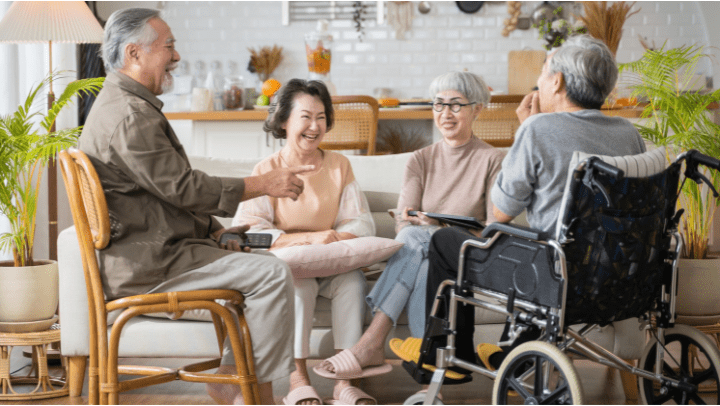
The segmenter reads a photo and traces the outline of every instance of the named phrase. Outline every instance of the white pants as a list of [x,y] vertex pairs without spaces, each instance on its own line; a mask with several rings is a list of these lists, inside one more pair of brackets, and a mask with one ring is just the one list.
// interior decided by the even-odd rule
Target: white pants
[[364,275],[360,269],[328,277],[294,279],[295,293],[295,332],[294,353],[296,359],[307,359],[310,352],[310,340],[317,297],[321,296],[331,300],[332,328],[335,349],[349,349],[361,338],[366,304],[364,298],[367,291],[367,285]]

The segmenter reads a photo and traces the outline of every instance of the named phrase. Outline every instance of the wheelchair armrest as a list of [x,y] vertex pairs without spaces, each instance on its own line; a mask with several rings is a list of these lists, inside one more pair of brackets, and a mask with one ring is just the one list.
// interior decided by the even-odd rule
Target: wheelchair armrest
[[508,224],[495,222],[488,225],[484,228],[481,236],[484,238],[489,238],[499,231],[511,235],[532,240],[547,240],[547,234],[539,230],[528,227],[512,224]]

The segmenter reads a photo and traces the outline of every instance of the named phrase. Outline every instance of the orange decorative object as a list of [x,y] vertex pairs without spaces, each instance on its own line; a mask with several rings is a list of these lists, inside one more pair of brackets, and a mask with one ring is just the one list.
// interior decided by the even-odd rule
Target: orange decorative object
[[382,107],[395,107],[399,106],[399,99],[395,98],[382,98],[378,99],[378,104]]
[[281,86],[280,82],[275,79],[271,78],[270,78],[263,83],[262,87],[262,91],[263,95],[270,97],[274,95],[280,88]]
[[621,107],[629,107],[634,106],[638,104],[637,99],[633,97],[634,98],[620,98],[616,100],[615,105]]
[[331,64],[331,53],[330,49],[324,48],[322,41],[318,41],[317,46],[313,49],[306,45],[306,53],[309,72],[321,74],[325,75],[329,73]]

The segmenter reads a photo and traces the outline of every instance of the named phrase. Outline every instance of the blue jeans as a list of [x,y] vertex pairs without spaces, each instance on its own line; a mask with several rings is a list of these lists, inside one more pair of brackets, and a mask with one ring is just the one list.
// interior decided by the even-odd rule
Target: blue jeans
[[409,322],[410,332],[413,337],[422,337],[425,329],[426,315],[425,309],[428,263],[428,248],[432,234],[440,228],[436,226],[414,226],[410,225],[403,228],[397,235],[395,239],[406,244],[390,258],[385,269],[372,290],[366,299],[374,314],[378,309],[388,316],[395,326],[403,309],[406,309]]

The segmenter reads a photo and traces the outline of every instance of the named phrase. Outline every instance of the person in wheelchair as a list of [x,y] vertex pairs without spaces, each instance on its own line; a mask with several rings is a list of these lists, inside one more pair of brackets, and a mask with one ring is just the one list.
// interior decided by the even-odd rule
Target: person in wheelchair
[[[491,192],[495,218],[502,223],[508,223],[526,209],[529,226],[545,233],[552,232],[556,224],[571,157],[575,150],[592,154],[618,156],[645,153],[644,142],[635,127],[625,118],[605,116],[600,110],[604,101],[614,87],[618,76],[617,64],[612,54],[604,43],[587,35],[581,35],[569,39],[546,59],[537,83],[538,90],[526,96],[516,111],[521,123],[512,146],[504,160]],[[461,245],[468,239],[484,241],[475,230],[450,227],[436,232],[432,237],[429,248],[429,269],[427,287],[426,314],[430,314],[439,286],[447,279],[456,280]],[[497,370],[511,347],[500,348],[493,344],[481,344],[473,348],[474,306],[459,306],[457,310],[456,357],[476,364],[476,355],[489,370]],[[432,344],[423,361],[424,365],[435,365],[436,349],[446,345],[447,336],[430,337],[426,329],[425,338]],[[538,337],[540,331],[531,329],[521,334],[513,343],[514,347]],[[442,303],[449,303],[449,287],[443,291],[436,317],[447,318],[447,310]],[[418,338],[408,338],[400,348],[419,350],[422,340]],[[500,341],[508,340],[508,324]],[[453,371],[466,374],[466,370],[452,366]]]

